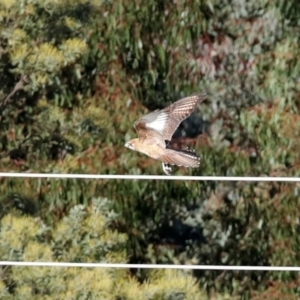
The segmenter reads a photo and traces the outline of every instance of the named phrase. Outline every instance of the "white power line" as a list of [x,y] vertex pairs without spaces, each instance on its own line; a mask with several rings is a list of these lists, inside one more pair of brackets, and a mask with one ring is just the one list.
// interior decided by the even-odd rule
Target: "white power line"
[[[240,177],[234,176],[177,176],[155,175],[119,175],[97,174],[67,174],[45,173],[24,173],[0,172],[0,177],[33,178],[50,178],[54,179],[58,178],[63,179],[113,179],[136,180],[175,180],[198,181],[234,181],[257,182],[300,182],[300,177],[269,177],[265,176],[259,177],[248,177],[244,176]],[[259,266],[234,266],[212,265],[168,265],[146,264],[121,264],[99,263],[79,263],[57,262],[27,262],[5,261],[0,261],[0,266],[15,266],[48,267],[85,267],[94,268],[98,267],[107,268],[133,268],[156,269],[183,269],[206,270],[252,271],[293,271],[300,272],[300,267]]]
[[112,179],[135,180],[174,180],[197,181],[235,181],[258,182],[300,182],[300,177],[271,177],[263,176],[259,177],[233,176],[178,176],[156,175],[120,175],[98,174],[73,174],[39,173],[22,173],[4,172],[0,172],[0,177],[32,178],[42,178],[79,179]]
[[207,270],[217,270],[240,271],[291,271],[300,272],[300,267],[291,267],[269,266],[234,266],[212,265],[177,265],[143,264],[136,264],[98,263],[81,263],[59,262],[28,262],[6,261],[0,261],[0,266],[19,266],[42,267],[77,267],[98,268],[98,267],[105,268],[130,268],[153,269],[168,269]]

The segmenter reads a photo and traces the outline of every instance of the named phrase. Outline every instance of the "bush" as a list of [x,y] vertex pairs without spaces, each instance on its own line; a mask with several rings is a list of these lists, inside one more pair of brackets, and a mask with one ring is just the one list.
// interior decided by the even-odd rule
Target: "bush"
[[[124,142],[135,135],[132,123],[149,110],[160,108],[188,93],[206,90],[210,98],[199,107],[199,111],[175,133],[177,145],[190,143],[201,156],[201,167],[194,171],[182,169],[175,171],[180,174],[233,176],[298,176],[298,167],[299,61],[299,5],[297,1],[183,1],[167,2],[151,0],[144,4],[139,1],[28,1],[0,0],[0,73],[0,165],[1,171],[65,173],[142,174],[161,174],[161,165],[149,158],[124,149]],[[298,185],[293,183],[277,183],[141,181],[14,179],[1,179],[1,233],[6,235],[0,250],[2,259],[24,259],[24,253],[33,253],[32,259],[64,259],[77,261],[98,261],[103,258],[111,262],[117,258],[133,263],[177,263],[253,265],[297,265],[299,244],[298,231]],[[275,293],[283,298],[297,297],[299,276],[291,273],[225,272],[195,272],[194,277],[209,294],[224,297],[274,297]],[[50,293],[47,284],[64,293],[63,287],[56,287],[56,269],[24,269],[20,274],[12,268],[0,287],[3,296],[32,294],[35,272],[46,274],[36,287],[37,295]],[[106,229],[116,244],[102,238],[94,224],[101,227],[103,219],[90,219],[91,198],[108,199],[102,209],[109,208],[115,212]],[[153,275],[141,271],[131,277],[130,285],[141,292],[156,292],[156,287],[143,283]],[[71,287],[79,271],[88,283],[94,271],[106,278],[107,270],[86,270],[64,269]],[[170,299],[184,297],[170,283],[170,279],[161,279],[177,295],[163,294]],[[13,218],[18,235],[10,236],[9,218]],[[80,227],[65,223],[66,216],[80,220]],[[40,228],[34,220],[37,216],[47,232],[36,233]],[[118,252],[115,247],[125,243],[126,252]],[[108,279],[109,294],[116,281]],[[119,297],[127,298],[125,286]],[[32,280],[26,285],[17,282]],[[24,215],[16,217],[16,211]]]

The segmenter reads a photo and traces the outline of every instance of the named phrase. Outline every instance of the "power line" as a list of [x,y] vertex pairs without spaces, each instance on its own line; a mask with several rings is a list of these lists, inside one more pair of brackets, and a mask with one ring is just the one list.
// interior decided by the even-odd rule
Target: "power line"
[[[257,182],[300,182],[300,178],[296,177],[271,177],[263,176],[259,177],[215,176],[177,176],[155,175],[122,175],[100,174],[67,174],[45,173],[26,173],[0,172],[0,177],[31,178],[74,179],[112,179],[135,180],[175,180],[198,181],[234,181]],[[132,268],[155,269],[177,269],[210,270],[246,271],[289,271],[300,272],[300,267],[259,266],[234,266],[212,265],[168,265],[146,264],[121,264],[99,263],[80,263],[58,262],[27,262],[5,261],[0,261],[0,266],[20,266],[43,267],[85,267],[94,268],[98,267],[107,268]]]
[[130,268],[153,269],[167,269],[206,270],[218,270],[225,271],[223,270],[234,271],[277,271],[300,272],[300,267],[296,267],[288,266],[284,267],[276,266],[235,266],[213,265],[184,265],[144,264],[131,264],[119,263],[121,264],[113,263],[82,263],[60,262],[29,262],[7,261],[0,261],[0,266],[24,266],[37,267],[76,267],[83,268],[81,267],[94,268]]
[[134,180],[174,180],[197,181],[233,181],[256,182],[300,182],[300,177],[274,177],[262,176],[258,177],[236,176],[178,176],[156,175],[123,175],[101,174],[69,174],[47,173],[22,173],[4,172],[0,172],[0,177],[31,178],[36,178],[69,179],[111,179]]

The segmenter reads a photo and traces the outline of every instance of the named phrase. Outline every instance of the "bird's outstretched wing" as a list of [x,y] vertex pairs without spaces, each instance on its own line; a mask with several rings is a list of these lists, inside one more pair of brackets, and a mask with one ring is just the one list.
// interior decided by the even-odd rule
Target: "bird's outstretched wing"
[[135,122],[134,126],[137,132],[140,139],[151,138],[166,140],[171,140],[172,137],[175,131],[183,120],[187,118],[194,110],[197,105],[207,98],[205,94],[195,94],[179,100],[165,108],[161,110],[157,110],[148,114],[144,115],[139,121]]

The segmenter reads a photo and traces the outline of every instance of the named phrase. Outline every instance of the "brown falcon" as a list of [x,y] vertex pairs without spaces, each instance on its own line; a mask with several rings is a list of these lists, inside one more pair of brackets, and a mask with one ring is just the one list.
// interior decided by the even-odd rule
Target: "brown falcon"
[[134,127],[139,137],[128,141],[125,145],[125,147],[145,154],[153,158],[162,162],[163,169],[166,174],[170,176],[171,170],[170,165],[174,165],[195,168],[200,166],[200,159],[194,151],[188,149],[176,150],[167,147],[175,131],[183,120],[187,118],[194,110],[199,103],[206,99],[206,94],[195,94],[184,98],[176,102],[161,110],[157,110],[148,114],[144,115],[141,119],[134,123]]

